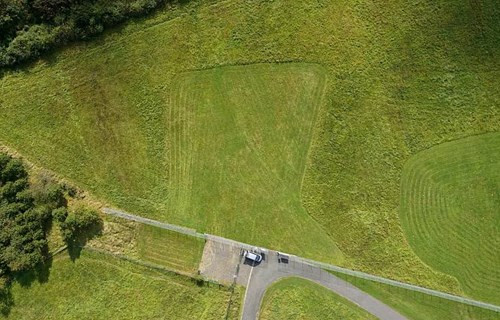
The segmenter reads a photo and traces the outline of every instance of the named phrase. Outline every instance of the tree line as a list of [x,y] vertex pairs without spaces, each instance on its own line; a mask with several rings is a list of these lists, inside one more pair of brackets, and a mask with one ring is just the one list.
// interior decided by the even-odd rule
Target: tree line
[[106,27],[123,21],[131,17],[143,15],[151,11],[166,0],[29,0],[0,0],[0,67],[12,66],[19,63],[36,58],[49,49],[73,40],[84,39],[102,32]]

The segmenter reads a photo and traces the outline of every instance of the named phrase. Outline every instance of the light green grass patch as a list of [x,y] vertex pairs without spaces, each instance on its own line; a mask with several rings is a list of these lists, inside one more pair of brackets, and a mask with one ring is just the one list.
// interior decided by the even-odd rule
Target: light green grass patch
[[198,238],[147,225],[139,225],[138,236],[137,234],[138,251],[140,259],[167,267],[169,269],[189,274],[196,274],[203,251],[205,241]]
[[196,226],[205,231],[273,248],[279,247],[308,256],[329,256],[332,261],[339,262],[341,254],[319,225],[310,217],[301,205],[300,192],[312,132],[319,110],[325,83],[323,70],[317,66],[304,64],[286,64],[282,65],[261,65],[221,68],[206,71],[187,73],[176,79],[167,114],[167,155],[169,188],[166,215],[168,221],[174,221],[182,217],[184,224]]
[[442,144],[417,154],[405,166],[402,179],[401,209],[400,214],[403,226],[409,241],[417,254],[427,263],[438,270],[455,276],[460,282],[467,294],[477,299],[500,304],[500,249],[500,133],[481,135]]
[[387,285],[342,274],[334,273],[337,276],[351,283],[357,287],[398,311],[411,320],[440,320],[447,319],[474,320],[500,320],[500,313],[463,304],[440,298],[427,295],[413,291]]
[[[23,320],[58,319],[104,319],[108,320],[143,319],[225,319],[230,293],[227,288],[198,286],[194,280],[186,277],[158,271],[110,256],[83,250],[80,258],[72,262],[64,252],[54,258],[48,281],[44,283],[34,282],[27,289],[16,282],[12,288],[12,293],[14,304],[7,319]],[[232,315],[239,313],[231,310]]]
[[259,320],[297,319],[320,320],[332,320],[336,319],[341,320],[347,319],[354,320],[358,320],[376,319],[376,318],[354,304],[323,287],[308,280],[293,277],[280,280],[268,288],[263,299]]

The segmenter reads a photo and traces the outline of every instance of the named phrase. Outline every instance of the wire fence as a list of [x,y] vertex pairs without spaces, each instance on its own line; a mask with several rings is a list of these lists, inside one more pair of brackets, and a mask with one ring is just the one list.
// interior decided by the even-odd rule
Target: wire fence
[[191,236],[202,238],[206,238],[204,234],[199,233],[194,229],[184,227],[161,222],[154,220],[127,213],[123,211],[110,208],[105,208],[101,210],[107,214],[113,216],[146,224],[173,231],[177,232]]
[[456,302],[493,311],[500,312],[500,306],[479,301],[439,291],[418,286],[393,280],[370,274],[359,271],[352,270],[316,261],[308,259],[302,259],[306,262],[324,269],[332,271],[362,279],[376,282],[392,286],[425,294]]
[[[422,287],[370,274],[341,267],[317,261],[296,256],[291,254],[285,253],[291,257],[290,263],[298,263],[302,264],[301,268],[306,272],[319,272],[323,269],[354,277],[408,290],[468,305],[500,313],[500,306],[435,290]],[[270,251],[269,249],[257,247],[249,244],[209,234],[199,233],[194,229],[179,226],[165,223],[127,213],[116,209],[104,208],[103,210],[106,214],[146,224],[192,236],[222,244],[221,250],[227,250],[227,247],[248,250],[259,250],[265,254]],[[314,271],[319,269],[320,271]]]

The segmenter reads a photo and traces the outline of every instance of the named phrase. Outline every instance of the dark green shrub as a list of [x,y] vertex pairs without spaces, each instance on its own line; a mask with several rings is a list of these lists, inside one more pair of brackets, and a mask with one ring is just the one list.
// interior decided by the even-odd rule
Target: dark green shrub
[[43,25],[33,25],[26,30],[20,31],[16,37],[11,41],[5,51],[5,64],[14,64],[28,59],[31,57],[35,57],[40,55],[40,53],[51,47],[54,43],[55,35],[49,26]]
[[9,161],[5,163],[5,164],[1,170],[0,175],[0,180],[4,183],[11,181],[15,181],[19,179],[25,178],[27,177],[27,173],[24,168],[21,161],[17,159],[13,159],[9,157]]
[[64,221],[59,221],[59,223],[63,237],[68,244],[74,244],[75,242],[79,242],[85,238],[86,240],[88,233],[93,234],[96,229],[100,229],[102,222],[100,217],[97,211],[93,209],[86,207],[79,207],[73,211],[66,214],[66,217]]
[[71,5],[77,1],[70,0],[33,0],[31,3],[31,8],[34,14],[39,17],[43,20],[49,21],[53,19],[58,15],[63,13],[68,10]]

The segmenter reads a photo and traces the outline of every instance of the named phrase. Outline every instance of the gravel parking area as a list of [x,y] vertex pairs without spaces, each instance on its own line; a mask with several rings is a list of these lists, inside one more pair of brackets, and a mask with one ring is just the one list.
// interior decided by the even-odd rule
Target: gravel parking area
[[246,285],[248,281],[248,277],[250,272],[250,268],[242,263],[241,254],[241,248],[211,240],[206,240],[201,262],[199,268],[200,274],[204,277],[210,280],[214,280],[227,285],[232,284],[236,276],[236,283],[240,285]]

